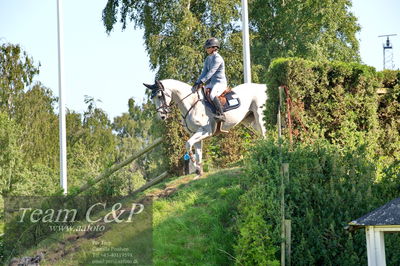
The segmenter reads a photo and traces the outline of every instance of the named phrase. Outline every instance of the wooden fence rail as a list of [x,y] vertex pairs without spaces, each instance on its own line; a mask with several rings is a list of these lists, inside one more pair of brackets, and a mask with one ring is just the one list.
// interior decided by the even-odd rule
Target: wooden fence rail
[[133,195],[143,191],[152,186],[158,183],[164,179],[168,174],[168,172],[165,172],[163,173],[155,178],[154,178],[150,180],[141,187],[135,190],[128,194]]
[[122,168],[141,156],[150,151],[157,146],[162,143],[163,139],[164,138],[159,138],[154,141],[154,142],[138,152],[129,157],[122,162],[111,167],[107,169],[101,174],[98,176],[92,181],[80,187],[76,194],[73,195],[75,196],[81,193],[94,185],[103,179],[110,176],[111,175]]

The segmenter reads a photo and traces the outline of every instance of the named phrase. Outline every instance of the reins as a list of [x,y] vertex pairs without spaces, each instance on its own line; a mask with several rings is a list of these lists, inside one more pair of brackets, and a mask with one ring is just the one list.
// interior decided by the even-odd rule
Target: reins
[[[192,133],[196,133],[191,130],[190,129],[188,126],[186,119],[191,110],[195,107],[197,103],[201,100],[198,90],[196,90],[198,97],[197,101],[192,105],[186,113],[185,115],[182,115],[183,120],[185,123],[186,128]],[[190,95],[194,93],[193,91],[192,93],[187,96],[180,101],[181,102]]]
[[[164,114],[168,114],[171,106],[172,106],[172,103],[168,105],[166,103],[165,93],[165,89],[162,83],[161,82],[157,83],[162,87],[152,93],[154,94],[153,98],[159,90],[161,93],[163,98],[163,102],[161,106],[156,109],[157,112],[160,112]],[[200,100],[201,102],[201,100],[198,89],[194,93],[193,91],[187,95],[183,98],[179,100],[176,104],[183,102],[184,100],[196,92],[197,92],[198,98],[194,104],[189,108],[185,115],[182,115],[183,120],[185,124],[184,126],[192,133],[196,133],[194,131],[190,130],[190,129],[187,123],[186,119],[189,114],[193,109]],[[168,96],[171,97],[172,99],[172,96]]]

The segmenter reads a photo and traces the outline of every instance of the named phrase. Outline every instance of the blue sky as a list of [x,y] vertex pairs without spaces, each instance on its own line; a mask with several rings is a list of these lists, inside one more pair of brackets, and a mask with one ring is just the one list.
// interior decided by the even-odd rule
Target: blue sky
[[[107,0],[63,0],[64,32],[64,80],[67,107],[78,112],[83,112],[86,108],[84,101],[85,94],[102,101],[96,105],[108,113],[110,118],[117,116],[128,110],[127,102],[129,98],[133,97],[139,102],[143,100],[145,88],[141,83],[154,81],[154,74],[150,71],[148,58],[144,47],[143,32],[129,27],[122,33],[120,25],[108,36],[102,23],[101,16]],[[41,63],[40,72],[36,79],[54,91],[54,95],[58,95],[57,30],[57,0],[0,0],[0,37],[2,42],[19,43],[36,61]]]
[[[121,32],[121,26],[117,25],[110,35],[106,34],[101,19],[101,14],[107,0],[63,0],[64,32],[64,67],[66,98],[66,104],[68,108],[80,112],[85,111],[84,96],[88,95],[102,101],[97,105],[108,113],[110,118],[117,116],[128,110],[127,103],[129,98],[134,97],[139,103],[144,97],[144,88],[141,83],[151,83],[154,79],[154,74],[149,67],[149,60],[144,47],[143,31],[134,29],[130,23],[125,31]],[[0,0],[0,38],[2,42],[18,43],[37,63],[41,62],[40,73],[36,79],[54,91],[54,95],[58,96],[57,69],[57,35],[56,0]],[[399,34],[392,39],[395,68],[400,68],[400,0],[353,0],[353,6],[352,10],[357,17],[362,29],[358,36],[360,43],[360,51],[363,62],[374,67],[378,70],[382,69],[383,62],[382,55],[382,44],[384,40],[376,36],[386,34]]]
[[358,23],[362,26],[361,32],[357,35],[360,41],[360,52],[363,63],[374,67],[378,70],[383,70],[383,51],[382,44],[386,39],[377,37],[380,35],[397,34],[395,37],[391,37],[393,57],[395,69],[399,69],[400,67],[400,0],[353,0],[353,6],[352,10],[358,19]]

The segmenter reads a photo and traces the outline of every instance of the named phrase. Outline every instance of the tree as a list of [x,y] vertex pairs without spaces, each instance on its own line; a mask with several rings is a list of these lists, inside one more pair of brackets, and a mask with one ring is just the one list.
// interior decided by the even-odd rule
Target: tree
[[[154,119],[154,106],[149,100],[142,103],[142,105],[137,105],[133,99],[129,99],[128,104],[129,108],[129,112],[125,113],[118,117],[114,118],[113,129],[117,133],[118,149],[117,161],[121,161],[154,141],[157,138],[162,136],[162,126],[160,121]],[[125,170],[132,176],[138,175],[147,180],[152,178],[157,175],[161,174],[165,169],[164,161],[161,155],[164,152],[159,149],[155,149],[144,155],[133,162],[130,168]]]
[[34,66],[33,59],[26,54],[28,53],[21,51],[20,45],[7,44],[3,43],[0,47],[0,111],[5,111],[11,118],[14,114],[15,110],[15,103],[24,91],[24,89],[30,85],[34,76],[39,73],[38,67]]
[[[67,133],[68,180],[70,191],[74,191],[83,184],[90,183],[93,179],[112,165],[117,161],[118,145],[117,138],[113,131],[112,124],[107,115],[102,109],[96,106],[96,100],[92,97],[86,96],[85,101],[87,105],[87,110],[82,114],[77,113],[69,110],[66,117]],[[124,185],[122,180],[112,175],[105,179],[96,186],[92,187],[84,193],[99,198],[121,195],[120,188]]]
[[250,20],[254,37],[253,44],[253,62],[268,67],[270,63],[274,58],[291,56],[300,57],[316,61],[323,60],[337,60],[347,62],[360,62],[359,49],[359,44],[356,38],[356,34],[360,29],[355,16],[351,13],[350,8],[352,4],[350,0],[310,0],[306,1],[286,0],[252,0],[250,6]]
[[58,157],[59,153],[58,118],[54,111],[54,105],[57,101],[57,98],[53,96],[51,90],[45,87],[40,83],[36,83],[28,90],[20,95],[19,100],[15,102],[15,119],[22,129],[22,134],[21,138],[24,156],[24,161],[31,166],[36,163],[39,163],[53,169],[57,169],[59,165]]
[[[108,0],[103,12],[103,22],[109,34],[119,19],[124,30],[129,22],[133,22],[135,27],[144,28],[145,32],[144,36],[146,48],[150,58],[151,67],[158,70],[157,78],[173,78],[189,82],[194,80],[199,73],[204,56],[202,45],[208,37],[213,36],[222,40],[221,54],[227,58],[227,73],[229,80],[233,85],[241,83],[242,79],[242,50],[240,16],[241,6],[239,0],[180,0],[174,1],[146,0]],[[267,68],[273,59],[279,57],[295,56],[317,60],[323,59],[347,61],[359,61],[359,45],[355,35],[360,29],[355,16],[350,12],[351,0],[310,0],[306,1],[288,0],[251,0],[249,4],[252,39],[253,70],[260,71],[260,66]],[[258,76],[254,75],[253,81],[258,82]]]
[[58,100],[52,94],[51,90],[45,87],[40,83],[31,84],[35,75],[39,74],[39,66],[35,66],[32,58],[17,45],[9,44],[1,44],[0,49],[0,110],[7,114],[20,128],[21,133],[18,138],[18,142],[22,150],[24,163],[28,166],[39,163],[48,167],[54,168],[58,166],[57,158],[58,152],[58,120],[53,108],[53,104]]
[[[242,83],[243,72],[242,55],[242,37],[240,20],[241,4],[239,0],[177,0],[173,1],[151,0],[108,0],[103,12],[103,22],[107,32],[111,32],[119,20],[124,30],[129,22],[133,23],[134,27],[143,28],[146,49],[149,55],[151,68],[157,70],[156,79],[171,78],[193,83],[200,72],[205,56],[203,45],[206,39],[212,36],[221,40],[221,54],[226,60],[226,70],[228,81],[232,87]],[[349,10],[351,0],[310,0],[306,1],[290,0],[253,0],[249,2],[252,46],[252,72],[253,82],[266,82],[265,77],[266,70],[273,59],[279,57],[295,56],[320,60],[359,61],[358,44],[355,34],[360,29],[353,14]],[[173,167],[178,166],[180,158],[184,153],[184,141],[187,136],[179,124],[180,117],[176,112],[172,112],[172,117],[166,123],[166,135],[170,144],[174,144],[175,149],[167,149],[167,157]],[[238,134],[230,134],[227,138],[237,138],[232,143],[241,147],[245,144]]]
[[95,176],[115,162],[116,150],[116,138],[112,131],[112,124],[107,115],[102,109],[97,107],[95,99],[92,97],[86,96],[85,102],[88,106],[87,109],[82,116],[71,111],[67,116],[67,132],[68,138],[72,143],[67,143],[68,147],[69,168],[71,168],[76,172],[75,176],[82,184],[82,181]]
[[58,156],[58,127],[57,118],[53,109],[53,104],[56,100],[49,89],[36,82],[32,87],[32,80],[39,72],[39,66],[35,66],[32,58],[16,44],[1,44],[0,49],[0,112],[1,116],[0,137],[0,177],[3,190],[3,194],[22,195],[42,194],[51,193],[57,185],[57,181],[53,183],[58,166],[57,160]]
[[22,132],[14,120],[10,119],[6,113],[0,112],[0,170],[0,186],[1,184],[0,197],[8,194],[12,191],[15,184],[19,182],[22,178],[23,169],[24,169],[22,158],[22,151],[20,145],[18,145],[18,138]]
[[[194,82],[200,72],[205,54],[203,47],[205,40],[211,36],[219,38],[222,42],[221,55],[225,55],[235,62],[241,62],[241,51],[240,28],[236,22],[240,17],[239,8],[240,0],[220,0],[216,1],[198,0],[165,1],[153,0],[135,0],[131,1],[109,0],[103,11],[103,22],[109,34],[112,30],[117,20],[119,10],[123,30],[129,21],[133,22],[135,27],[144,28],[145,45],[150,57],[150,64],[153,70],[157,69],[157,78],[172,78],[188,82]],[[241,67],[227,68],[228,77],[232,76],[230,82],[234,84],[240,84],[242,79],[236,79],[236,71],[241,71]]]

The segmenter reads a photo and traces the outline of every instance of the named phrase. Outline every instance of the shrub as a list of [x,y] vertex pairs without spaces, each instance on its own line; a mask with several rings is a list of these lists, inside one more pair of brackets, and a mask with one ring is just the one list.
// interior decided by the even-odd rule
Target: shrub
[[[369,212],[392,199],[397,188],[392,185],[394,179],[398,185],[400,176],[395,173],[398,166],[394,165],[385,172],[385,180],[392,180],[392,182],[375,183],[376,175],[376,166],[364,158],[367,152],[365,146],[354,147],[353,151],[345,151],[336,144],[331,144],[324,140],[318,140],[313,144],[298,144],[289,152],[289,145],[283,145],[281,152],[275,142],[270,139],[257,145],[246,163],[246,175],[241,184],[248,191],[240,197],[238,231],[240,232],[236,248],[236,255],[240,263],[256,265],[267,265],[279,259],[281,218],[281,188],[280,161],[287,162],[290,166],[290,179],[285,181],[285,217],[292,220],[292,248],[291,261],[296,265],[364,265],[367,260],[366,256],[365,235],[361,231],[351,234],[344,230],[344,226],[349,222]],[[400,253],[395,245],[395,240],[385,246],[393,252],[388,262],[398,266]]]
[[386,156],[385,160],[392,158],[400,160],[400,89],[400,71],[385,70],[385,71],[380,72],[378,78],[380,79],[382,87],[386,88],[387,92],[384,94],[379,96],[378,109],[378,113],[379,123],[383,133],[380,135],[379,142],[382,151],[382,154]]
[[279,102],[278,87],[282,85],[287,86],[292,104],[291,105],[290,114],[293,120],[293,134],[296,141],[308,141],[320,137],[327,139],[332,143],[337,143],[349,149],[353,149],[356,144],[364,144],[368,151],[367,155],[372,160],[373,155],[378,147],[377,140],[380,134],[377,112],[377,98],[376,89],[378,85],[375,69],[371,67],[355,63],[329,62],[313,62],[297,58],[282,58],[274,61],[270,67],[267,75],[268,85],[268,96],[267,107],[265,111],[267,127],[275,126]]

